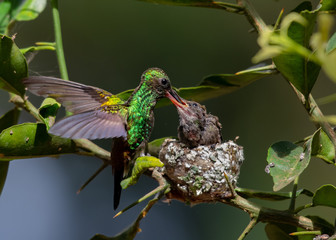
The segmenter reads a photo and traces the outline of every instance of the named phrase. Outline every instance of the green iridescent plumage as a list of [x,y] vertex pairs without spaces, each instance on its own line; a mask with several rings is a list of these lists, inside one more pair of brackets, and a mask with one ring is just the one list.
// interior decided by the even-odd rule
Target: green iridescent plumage
[[129,162],[134,158],[136,153],[144,144],[149,138],[154,122],[154,117],[153,110],[158,100],[163,97],[167,97],[176,101],[181,101],[177,94],[172,90],[168,76],[161,69],[155,68],[150,68],[143,73],[140,83],[126,102],[118,97],[104,90],[74,82],[48,77],[30,77],[23,80],[28,89],[35,94],[46,97],[52,97],[63,104],[73,115],[65,118],[59,121],[49,129],[49,133],[63,137],[76,139],[77,138],[97,139],[100,138],[113,138],[111,157],[111,163],[115,180],[115,185],[114,208],[118,206],[121,191],[120,182],[129,169]]

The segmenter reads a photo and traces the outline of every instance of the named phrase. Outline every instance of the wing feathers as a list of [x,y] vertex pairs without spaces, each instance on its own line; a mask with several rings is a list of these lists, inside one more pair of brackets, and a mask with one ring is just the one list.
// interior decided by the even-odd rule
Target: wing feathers
[[77,114],[63,119],[58,122],[50,128],[49,133],[59,136],[67,138],[77,139],[81,138],[92,139],[113,138],[118,137],[127,137],[126,124],[124,120],[117,114],[113,114],[97,111],[86,112]]
[[54,98],[65,106],[68,111],[75,113],[80,113],[96,109],[101,106],[102,103],[106,101],[106,98],[112,96],[112,94],[102,89],[91,86],[89,86],[75,82],[62,80],[57,78],[41,76],[34,76],[23,79],[23,83],[27,86],[28,90],[37,95],[46,97],[50,97]]

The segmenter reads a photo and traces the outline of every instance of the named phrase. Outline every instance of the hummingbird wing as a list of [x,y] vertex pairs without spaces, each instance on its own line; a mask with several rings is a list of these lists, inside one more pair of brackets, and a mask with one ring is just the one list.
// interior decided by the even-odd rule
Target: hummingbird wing
[[122,100],[116,96],[102,89],[74,82],[51,77],[39,76],[34,76],[23,79],[23,82],[29,90],[36,95],[47,97],[52,97],[62,104],[66,109],[75,114],[59,121],[50,128],[49,133],[62,137],[76,139],[80,138],[95,139],[121,137],[127,137],[126,124],[126,119],[122,116],[121,111],[127,108]]
[[102,89],[90,86],[75,82],[63,80],[58,78],[41,76],[33,76],[23,79],[24,84],[28,89],[28,90],[36,95],[46,97],[50,97],[55,99],[59,102],[70,112],[76,114],[93,110],[98,108],[110,97],[114,95]]
[[121,118],[119,114],[112,114],[104,112],[97,110],[90,111],[81,113],[64,118],[57,122],[49,129],[49,133],[66,138],[77,139],[81,138],[92,139],[98,139],[109,138],[122,137],[126,138],[127,136],[126,125],[122,118]]

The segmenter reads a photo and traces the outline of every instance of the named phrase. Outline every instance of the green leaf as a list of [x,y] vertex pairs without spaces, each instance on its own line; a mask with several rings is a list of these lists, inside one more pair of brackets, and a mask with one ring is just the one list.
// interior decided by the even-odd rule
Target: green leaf
[[7,28],[9,24],[11,19],[10,14],[11,8],[12,3],[8,0],[4,0],[6,1],[0,2],[0,34],[1,34],[5,33]]
[[40,109],[39,107],[39,112],[40,114],[44,119],[48,129],[53,125],[55,121],[55,117],[59,108],[60,108],[61,104],[58,103],[55,99],[51,98],[46,98],[42,103]]
[[45,125],[40,123],[24,123],[22,124],[16,125],[6,129],[0,133],[0,156],[6,159],[13,159],[28,158],[36,156],[36,157],[40,157],[48,155],[54,155],[68,153],[72,153],[76,152],[76,147],[73,141],[69,139],[62,138],[57,136],[53,136],[48,134]]
[[267,162],[273,166],[270,169],[270,175],[272,176],[274,184],[273,188],[274,192],[279,190],[286,186],[293,181],[296,177],[302,173],[304,169],[308,166],[310,160],[311,150],[311,139],[306,142],[305,150],[303,147],[294,144],[290,142],[284,141],[278,142],[274,144],[268,149]]
[[271,223],[273,224],[268,223],[265,227],[265,231],[269,240],[292,240],[297,239],[296,237],[292,236],[289,235],[289,233],[297,231],[295,230],[297,229],[293,226],[283,224],[279,224]]
[[[239,72],[235,74],[219,74],[207,76],[203,80],[198,86],[175,89],[176,91],[182,98],[189,99],[196,101],[203,101],[209,99],[215,98],[232,92],[246,86],[251,83],[257,80],[262,78],[276,73],[273,65],[263,66],[265,67],[252,68]],[[133,90],[127,90],[116,95],[126,101],[132,93]],[[164,98],[159,101],[156,107],[161,107],[169,105],[170,103],[169,99]]]
[[326,47],[326,52],[329,53],[333,51],[335,48],[336,50],[336,31],[329,40]]
[[[315,83],[318,76],[320,70],[320,66],[299,54],[291,52],[289,53],[283,53],[273,58],[273,60],[278,70],[282,73],[284,77],[294,85],[303,95],[307,97],[311,91]],[[287,33],[289,38],[306,48],[309,48],[309,41],[314,29],[317,15],[317,11],[310,11],[306,10],[300,12],[300,15],[306,19],[307,24],[304,26],[294,21],[290,25]]]
[[336,9],[336,1],[334,0],[322,0],[320,4],[323,6],[318,10],[323,11],[335,11]]
[[0,35],[0,88],[4,89],[10,92],[23,96],[25,91],[25,87],[21,81],[22,78],[27,77],[27,64],[25,59],[19,49],[15,44],[12,39],[6,36]]
[[336,196],[336,187],[330,184],[328,184],[319,188],[315,193],[312,200],[313,206],[327,206],[331,207],[336,208],[336,200],[335,202]]
[[15,18],[15,20],[20,21],[26,21],[33,20],[38,17],[39,14],[45,9],[47,2],[47,0],[26,0],[21,6],[19,11]]
[[166,139],[170,139],[173,137],[164,137],[162,138],[156,139],[148,143],[148,153],[152,156],[158,157],[161,147],[161,146]]
[[182,88],[178,89],[178,94],[182,97],[187,99],[191,99],[197,101],[201,101],[213,98],[230,93],[243,87],[244,87],[253,82],[264,77],[274,74],[275,72],[272,66],[267,66],[271,70],[267,71],[253,71],[253,69],[242,71],[238,73],[234,74],[220,74],[212,75],[205,77],[199,86],[186,88]]
[[0,33],[6,33],[9,26],[15,21],[26,21],[35,19],[35,18],[45,9],[47,0],[4,0],[4,1],[0,3]]
[[335,162],[335,149],[332,142],[331,141],[327,135],[323,130],[319,129],[314,133],[312,143],[312,153],[311,151],[312,156],[314,156],[322,159],[328,163],[334,164]]
[[[292,192],[277,192],[279,193],[273,192],[258,191],[254,190],[241,188],[237,187],[239,188],[235,188],[235,191],[241,196],[245,198],[254,198],[259,199],[272,201],[276,201],[287,200],[292,198]],[[305,195],[311,197],[313,196],[313,193],[308,190],[304,189],[301,189],[296,192],[296,198],[300,195]]]
[[148,168],[157,167],[163,167],[164,165],[158,158],[150,156],[144,156],[136,159],[135,164],[132,170],[132,174],[131,177],[124,179],[121,183],[122,188],[125,189],[130,186],[136,184],[141,174],[147,170]]

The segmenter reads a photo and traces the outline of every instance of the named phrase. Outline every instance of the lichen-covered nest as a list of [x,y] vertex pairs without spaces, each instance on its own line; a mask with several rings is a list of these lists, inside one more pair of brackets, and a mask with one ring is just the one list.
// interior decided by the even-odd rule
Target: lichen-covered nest
[[210,202],[218,201],[220,199],[233,197],[223,173],[226,173],[234,188],[237,182],[241,166],[244,159],[243,148],[232,141],[217,144],[208,146],[200,146],[190,149],[184,144],[174,139],[167,139],[163,144],[159,154],[160,160],[166,165],[162,170],[172,185],[171,192],[169,197],[191,203]]

